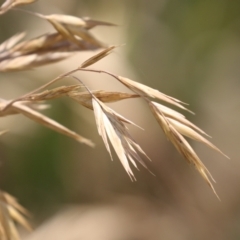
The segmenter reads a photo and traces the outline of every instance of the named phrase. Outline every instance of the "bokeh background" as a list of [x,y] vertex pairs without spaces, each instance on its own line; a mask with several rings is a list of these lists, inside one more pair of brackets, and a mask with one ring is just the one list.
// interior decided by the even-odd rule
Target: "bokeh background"
[[[26,9],[46,14],[62,13],[89,17],[118,24],[118,27],[99,27],[93,31],[98,38],[109,44],[126,44],[105,59],[96,64],[95,68],[104,69],[146,84],[190,104],[190,109],[196,112],[195,116],[186,113],[187,117],[213,137],[212,142],[231,157],[230,161],[198,143],[190,142],[217,181],[214,185],[221,199],[221,203],[194,168],[187,163],[167,140],[145,104],[140,100],[130,100],[112,105],[112,107],[144,128],[144,131],[131,128],[131,133],[153,161],[147,165],[155,173],[155,177],[140,166],[140,171],[134,170],[138,182],[132,183],[115,155],[112,163],[97,132],[92,112],[67,99],[55,100],[51,102],[52,108],[46,111],[47,115],[94,141],[97,146],[93,149],[79,144],[68,138],[36,124],[21,116],[13,116],[0,119],[0,129],[12,130],[0,138],[0,158],[1,162],[0,175],[1,188],[16,196],[23,205],[31,211],[35,231],[30,234],[23,231],[23,237],[27,240],[68,240],[83,239],[128,240],[223,239],[234,240],[240,238],[240,171],[239,144],[240,130],[239,126],[240,52],[240,0],[234,0],[110,0],[50,0],[40,0]],[[93,54],[93,52],[78,53],[72,58],[59,63],[29,71],[14,73],[1,73],[0,97],[8,99],[17,97],[52,79],[58,75],[74,68]],[[34,17],[20,12],[12,11],[0,17],[0,40],[3,41],[17,32],[27,31],[30,38],[53,30],[49,24]],[[92,89],[125,90],[122,86],[114,80],[104,75],[82,74],[77,75]]]

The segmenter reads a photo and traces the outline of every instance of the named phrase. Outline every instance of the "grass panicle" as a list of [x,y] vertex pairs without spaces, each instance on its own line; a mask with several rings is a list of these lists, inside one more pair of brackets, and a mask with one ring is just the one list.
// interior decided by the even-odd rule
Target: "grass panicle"
[[[128,130],[127,125],[137,125],[107,106],[106,103],[115,102],[136,98],[142,98],[149,107],[149,111],[157,121],[166,137],[170,140],[177,150],[188,162],[194,166],[213,191],[218,196],[213,186],[214,180],[210,173],[186,139],[187,137],[204,144],[228,158],[214,145],[206,138],[210,137],[202,130],[189,121],[183,114],[163,104],[163,103],[192,113],[182,101],[162,93],[158,90],[132,80],[103,70],[88,68],[111,53],[118,46],[108,46],[97,39],[90,31],[95,26],[116,26],[114,24],[101,21],[60,14],[45,15],[38,13],[31,14],[50,23],[56,31],[52,33],[44,33],[40,36],[27,40],[23,40],[26,34],[22,33],[16,34],[0,44],[0,72],[17,71],[27,70],[62,60],[72,56],[75,52],[101,49],[101,51],[85,61],[74,69],[60,75],[34,90],[24,95],[9,100],[0,98],[0,118],[15,114],[21,114],[35,122],[93,148],[94,143],[90,140],[71,130],[43,114],[44,109],[48,108],[52,99],[65,97],[92,111],[95,118],[97,129],[112,160],[111,145],[131,180],[136,180],[131,166],[138,168],[138,163],[147,168],[145,161],[149,157],[132,137]],[[31,227],[26,219],[29,215],[25,209],[18,204],[17,200],[5,192],[0,191],[0,239],[7,240],[20,239],[15,224],[18,223],[30,231]],[[90,90],[85,82],[79,80],[75,74],[83,72],[107,74],[128,88],[132,93],[116,92],[110,92],[103,89],[95,90]],[[8,12],[18,6],[29,4],[35,2],[34,0],[6,0],[0,8],[0,15]],[[63,79],[74,78],[79,84],[63,86],[59,82]],[[9,130],[0,130],[0,136],[2,137]],[[54,88],[49,87],[54,83],[61,85]],[[31,13],[25,10],[17,9],[23,12]]]

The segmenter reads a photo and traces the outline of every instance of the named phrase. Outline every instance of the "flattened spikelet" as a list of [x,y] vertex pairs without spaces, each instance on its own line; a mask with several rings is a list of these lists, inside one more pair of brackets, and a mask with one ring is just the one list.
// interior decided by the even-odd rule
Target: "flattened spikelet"
[[18,203],[16,199],[7,193],[2,191],[0,191],[0,235],[1,239],[8,240],[16,240],[20,239],[15,223],[18,223],[29,231],[33,230],[32,229],[31,225],[29,223],[26,219],[29,215],[29,214],[26,209],[25,209]]
[[18,43],[23,37],[23,33],[12,37],[0,45],[0,72],[17,71],[25,70],[60,61],[67,58],[72,56],[75,52],[79,51],[94,50],[99,47],[88,42],[84,40],[78,39],[77,40],[78,45],[69,40],[65,38],[59,33],[52,34],[46,34],[36,38],[22,42]]
[[[149,105],[152,112],[165,134],[166,136],[173,144],[179,152],[188,162],[194,165],[201,175],[206,181],[213,191],[218,198],[219,198],[209,178],[209,177],[214,181],[210,173],[201,161],[195,152],[189,144],[182,135],[186,135],[196,140],[204,143],[208,146],[219,152],[225,156],[222,152],[206,139],[198,133],[189,127],[177,121],[167,117],[164,114],[160,109],[156,107],[156,103],[149,101]],[[179,117],[177,113],[175,115]]]
[[24,98],[23,100],[30,101],[43,101],[57,98],[68,95],[70,92],[77,93],[75,92],[81,88],[81,85],[71,85],[69,86],[63,86],[55,88],[50,90],[46,90],[46,91],[40,93],[32,94],[31,95]]
[[126,127],[124,123],[134,124],[132,122],[123,117],[116,113],[94,97],[92,99],[92,103],[95,117],[99,134],[102,138],[104,142],[106,148],[112,159],[111,151],[108,143],[108,139],[109,139],[116,153],[124,168],[128,174],[131,180],[136,180],[129,164],[129,161],[137,168],[136,162],[138,162],[146,168],[148,167],[146,165],[139,155],[139,152],[146,157],[148,156],[145,153],[140,147],[132,138],[128,132]]
[[12,48],[20,41],[24,38],[26,34],[23,32],[21,33],[17,33],[19,34],[14,35],[2,43],[1,42],[0,49],[0,55],[2,52],[6,52],[6,51],[11,49]]
[[[85,138],[81,136],[75,132],[65,127],[59,123],[50,118],[49,118],[35,110],[34,109],[28,102],[21,102],[19,101],[14,103],[10,106],[6,112],[1,113],[1,110],[0,113],[0,117],[7,116],[5,115],[15,114],[19,113],[22,114],[28,118],[55,131],[65,135],[72,138],[81,143],[83,143],[89,146],[93,147],[95,145],[90,140]],[[63,93],[62,88],[59,88],[59,89],[62,95],[67,93]],[[4,109],[4,106],[3,101],[0,106]],[[29,99],[35,98],[33,94],[32,98],[30,95]],[[49,96],[47,93],[47,98],[49,98]],[[56,96],[52,96],[53,98]],[[7,102],[5,102],[6,106]],[[76,87],[75,85],[74,90]],[[46,96],[46,91],[45,94]]]
[[[97,91],[92,91],[92,94],[98,99],[102,102],[106,103],[110,103],[120,101],[125,99],[136,98],[140,96],[136,94],[125,93],[117,92],[108,92],[101,90]],[[69,92],[68,95],[82,105],[90,109],[93,109],[92,102],[92,95],[88,92]]]
[[83,19],[67,15],[53,14],[51,15],[41,15],[41,17],[45,19],[51,23],[52,25],[61,35],[77,44],[77,45],[81,45],[81,43],[77,37],[79,37],[95,46],[100,47],[104,47],[105,45],[99,41],[89,32],[87,28],[84,28],[87,26],[85,21]]
[[0,15],[5,13],[11,9],[17,6],[29,4],[34,2],[37,0],[6,0],[2,5],[0,8]]
[[117,26],[117,25],[112,23],[96,20],[94,20],[88,17],[83,17],[85,18],[82,18],[85,22],[86,23],[85,28],[87,29],[91,29],[97,26]]
[[142,96],[145,96],[158,99],[165,102],[169,103],[185,110],[190,111],[182,105],[184,103],[179,100],[164,94],[157,90],[149,87],[145,85],[120,76],[118,76],[119,81],[134,92],[135,92]]
[[[33,39],[20,42],[26,34],[24,33],[18,34],[11,37],[0,45],[0,72],[17,71],[25,70],[60,61],[73,55],[74,52],[80,51],[93,50],[106,47],[106,45],[98,41],[88,30],[94,26],[98,25],[95,19],[88,27],[88,22],[80,18],[66,15],[57,15],[57,14],[45,16],[41,14],[35,13],[38,16],[50,22],[57,31],[57,33],[47,33]],[[90,65],[109,54],[114,47],[112,46],[105,50],[101,53],[92,58],[87,60],[82,67],[85,67]],[[111,23],[99,24],[101,25],[111,26]],[[90,19],[86,20],[90,22]]]
[[108,47],[107,49],[105,49],[99,53],[90,58],[81,64],[80,68],[85,68],[97,62],[111,53],[113,50],[114,48],[115,50],[116,46],[112,46]]

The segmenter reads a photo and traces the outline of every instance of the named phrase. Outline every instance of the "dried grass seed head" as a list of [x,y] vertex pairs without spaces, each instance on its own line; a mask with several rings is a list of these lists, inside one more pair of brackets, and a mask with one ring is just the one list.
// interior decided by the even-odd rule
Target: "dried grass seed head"
[[108,139],[109,139],[118,157],[124,168],[132,180],[136,180],[129,164],[130,161],[137,169],[137,161],[146,168],[148,167],[146,165],[139,155],[139,152],[146,157],[148,156],[145,153],[137,143],[133,139],[128,132],[126,126],[123,124],[126,123],[136,125],[130,121],[117,113],[105,105],[96,98],[92,98],[92,102],[94,113],[99,134],[102,138],[106,148],[112,158],[110,147],[108,143]]

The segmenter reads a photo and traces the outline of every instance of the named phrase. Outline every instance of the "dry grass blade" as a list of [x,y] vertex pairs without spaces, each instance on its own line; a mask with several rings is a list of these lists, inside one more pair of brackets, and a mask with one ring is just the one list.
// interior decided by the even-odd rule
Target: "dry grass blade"
[[90,140],[85,138],[81,136],[75,132],[68,129],[57,122],[43,115],[29,107],[25,105],[20,102],[15,102],[12,107],[18,112],[33,120],[38,123],[56,131],[67,136],[72,138],[81,143],[83,143],[89,146],[93,147],[94,145]]
[[107,46],[101,42],[97,39],[87,30],[83,28],[77,29],[76,29],[72,27],[71,28],[67,28],[72,35],[76,38],[76,36],[77,36],[93,45],[100,48],[105,47]]
[[12,206],[21,213],[25,215],[26,216],[30,216],[30,213],[23,207],[19,204],[16,198],[5,192],[4,191],[4,196],[6,200],[7,203]]
[[1,239],[8,240],[16,240],[20,239],[18,232],[15,225],[14,221],[21,225],[25,228],[31,232],[32,228],[24,216],[28,216],[29,214],[17,201],[15,198],[8,194],[2,191],[0,191],[0,233]]
[[[63,126],[57,122],[49,118],[34,110],[32,104],[31,106],[31,102],[15,102],[6,110],[8,111],[1,111],[8,103],[8,101],[4,101],[6,102],[0,102],[0,116],[5,116],[13,114],[20,113],[34,121],[58,132],[74,139],[79,142],[83,143],[89,146],[93,147],[94,145],[90,140],[85,138]],[[62,88],[58,88],[58,91],[59,89],[62,95],[63,93]],[[47,98],[49,98],[48,92],[47,91],[43,94],[47,95]],[[41,105],[40,104],[40,109],[46,107]],[[34,98],[34,94],[32,97],[30,94],[30,99]],[[74,86],[74,89],[76,89],[76,86]],[[39,109],[38,105],[36,108]],[[57,97],[55,96],[51,95],[53,96],[51,97]]]
[[116,132],[116,123],[118,122],[115,122],[115,129],[112,125],[112,124],[106,115],[103,111],[98,101],[94,99],[92,99],[94,112],[96,121],[97,123],[99,133],[102,137],[106,147],[111,157],[111,152],[108,144],[107,135],[110,140],[124,168],[132,180],[134,179],[134,175],[129,165],[128,160],[126,156],[125,151],[122,145],[121,138],[122,134]]
[[22,214],[23,213],[20,213],[17,209],[10,205],[9,204],[8,209],[9,213],[12,219],[22,225],[23,227],[29,231],[33,230],[32,229],[31,225],[28,222]]
[[79,51],[94,50],[100,48],[94,44],[89,42],[78,38],[71,35],[70,39],[63,36],[64,35],[59,33],[49,34],[45,34],[39,37],[29,40],[18,43],[22,38],[23,38],[24,33],[13,36],[0,45],[0,72],[15,71],[25,70],[44,65],[56,62],[72,56],[75,52]]
[[34,2],[37,0],[6,0],[2,5],[0,8],[0,14],[4,14],[5,13],[11,9],[17,6],[29,4]]
[[134,92],[142,96],[147,96],[152,98],[156,98],[160,100],[171,104],[188,111],[190,112],[192,111],[190,111],[182,105],[184,103],[179,100],[164,94],[155,89],[149,87],[145,85],[120,76],[117,76],[118,80]]
[[63,38],[61,34],[57,33],[53,33],[49,34],[45,34],[29,40],[22,42],[13,48],[11,52],[15,54],[17,53],[15,52],[20,52],[21,54],[25,54],[33,52],[42,51],[50,49],[57,48],[63,42]]
[[200,133],[205,135],[208,136],[206,133],[196,126],[186,119],[184,115],[181,114],[158,103],[152,102],[151,102],[156,108],[157,110],[163,114],[168,122],[181,134],[194,140],[201,142],[205,144],[209,147],[220,153],[227,158],[230,158],[227,156],[214,145],[200,134]]
[[[3,110],[9,102],[9,101],[2,99],[0,99],[0,117],[8,116],[9,115],[18,114],[18,112],[13,107],[9,107],[6,111]],[[49,105],[37,102],[36,103],[32,102],[23,102],[21,103],[36,110],[44,110],[50,107],[49,106]]]
[[[135,94],[126,93],[118,92],[108,92],[101,90],[98,91],[92,91],[92,94],[98,99],[102,102],[106,103],[110,103],[120,101],[126,99],[141,97],[139,95]],[[93,109],[92,102],[92,95],[88,92],[73,92],[75,91],[67,93],[69,96],[85,107],[90,108],[88,109]]]
[[0,234],[1,238],[8,240],[11,240],[12,238],[12,233],[10,224],[11,223],[9,222],[13,220],[10,217],[8,210],[6,206],[6,203],[3,201],[1,200],[5,197],[1,194],[3,193],[0,193],[0,226]]
[[80,27],[84,27],[86,26],[86,22],[82,19],[74,16],[61,14],[50,14],[52,15],[48,15],[44,16],[44,18],[50,21],[54,21],[65,25],[69,27],[72,26]]
[[60,34],[66,39],[68,39],[77,45],[81,47],[81,41],[72,33],[65,27],[61,24],[56,21],[50,19],[50,21],[48,18],[48,20],[57,31]]
[[[89,28],[93,27],[94,23],[91,21],[91,27],[87,25],[87,22],[80,18],[66,15],[59,15],[55,14],[46,16],[36,13],[33,14],[49,21],[57,31],[57,33],[51,34],[45,34],[39,37],[33,39],[18,43],[24,36],[24,33],[13,36],[0,45],[0,72],[17,71],[29,69],[56,62],[72,56],[76,51],[93,50],[104,47],[106,46],[97,40],[88,30]],[[30,3],[27,1],[7,1],[5,6],[12,6],[16,4]],[[86,65],[90,65],[97,61],[97,55],[94,59],[90,59],[84,63]],[[99,59],[107,55],[114,47],[111,47],[101,54],[104,56],[98,56]],[[95,24],[95,25],[105,25],[110,26],[111,24],[105,23],[105,24],[94,20]]]
[[68,52],[88,50],[93,50],[97,49],[97,47],[92,45],[91,44],[87,42],[82,40],[78,40],[81,44],[80,43],[81,46],[75,44],[65,38],[61,34],[57,32],[58,33],[45,34],[32,39],[20,43],[13,48],[11,50],[9,54],[11,57],[11,55],[16,56],[16,54],[23,55],[39,52],[39,53],[46,52],[54,51],[57,52]]
[[6,116],[12,114],[20,113],[33,120],[39,123],[60,133],[68,136],[78,141],[79,142],[86,144],[92,147],[95,145],[89,140],[72,131],[53,120],[41,114],[33,109],[33,106],[31,106],[31,102],[25,102],[28,101],[38,101],[47,100],[63,96],[68,94],[69,92],[74,91],[74,92],[82,86],[79,85],[74,85],[70,86],[64,86],[56,88],[51,90],[47,90],[41,93],[37,94],[30,94],[21,100],[25,100],[21,102],[16,102],[11,105],[7,110],[8,111],[1,111],[2,108],[3,110],[8,103],[8,101],[2,99],[0,102],[0,116]]
[[159,110],[160,111],[167,117],[174,119],[183,124],[186,126],[187,126],[202,134],[207,136],[210,137],[210,136],[203,131],[203,130],[199,128],[188,120],[186,119],[184,115],[178,112],[163,105],[155,102],[152,102],[152,104],[156,106]]
[[104,119],[105,117],[105,115],[101,108],[101,107],[98,102],[94,99],[92,99],[92,106],[93,108],[96,121],[96,123],[99,135],[102,137],[104,143],[107,150],[108,151],[111,158],[113,161],[111,151],[109,146],[106,132]]
[[98,47],[104,47],[105,45],[100,42],[85,28],[84,28],[86,24],[85,21],[79,18],[67,15],[53,14],[51,15],[46,15],[48,16],[40,15],[40,16],[45,19],[49,21],[58,32],[68,39],[69,39],[79,45],[80,44],[79,39],[75,36],[77,36],[86,41]]
[[88,17],[83,17],[85,18],[81,18],[85,21],[85,28],[87,29],[91,29],[97,26],[117,26],[117,25],[112,23],[96,20],[91,19]]
[[189,127],[175,120],[168,118],[161,112],[159,108],[157,108],[155,103],[149,102],[149,104],[150,108],[158,122],[161,127],[166,135],[176,148],[184,157],[187,161],[193,164],[197,169],[201,175],[206,181],[216,195],[218,197],[214,188],[209,178],[209,177],[213,180],[214,180],[208,170],[201,161],[197,155],[189,144],[181,134],[190,136],[194,139],[200,141],[204,143],[208,146],[218,151],[222,152],[219,150],[212,144],[195,131]]
[[181,134],[194,140],[201,142],[205,144],[209,147],[220,153],[224,156],[228,158],[224,153],[209,141],[202,136],[191,128],[175,120],[168,118],[167,118],[168,120],[175,129]]
[[88,59],[84,62],[81,64],[80,68],[85,68],[97,62],[111,53],[113,49],[114,49],[118,46],[112,46],[108,47],[107,49],[105,49],[99,53]]
[[89,30],[97,26],[116,26],[118,25],[107,22],[96,20],[91,19],[87,17],[81,18],[69,15],[59,14],[53,14],[45,16],[42,15],[41,17],[52,20],[56,21],[66,26],[71,29],[83,28],[87,30]]
[[22,99],[24,101],[41,101],[53,99],[65,96],[70,94],[76,93],[76,91],[80,89],[83,86],[79,85],[71,85],[69,86],[63,86],[59,87],[49,90],[44,91],[40,93],[34,94],[32,94]]
[[16,71],[20,71],[28,69],[28,70],[37,67],[48,64],[57,62],[67,58],[73,55],[73,53],[69,52],[56,52],[52,51],[54,52],[49,52],[41,54],[39,53],[23,56],[17,57],[12,59],[8,59],[0,62],[0,72]]
[[24,38],[26,34],[23,32],[18,34],[17,34],[8,39],[2,43],[1,42],[0,49],[0,55],[3,51],[4,52],[12,48],[20,41]]
[[8,101],[4,99],[0,99],[0,117],[3,117],[8,116],[13,114],[17,114],[17,112],[11,107],[9,107],[5,112],[4,109],[8,103],[10,101]]
[[13,0],[8,2],[14,2],[11,4],[15,7],[16,6],[29,4],[38,1],[36,0]]
[[139,155],[138,152],[142,154],[147,157],[147,156],[138,144],[137,145],[128,132],[126,126],[122,123],[125,122],[132,124],[134,124],[120,115],[116,113],[94,97],[92,99],[92,103],[95,117],[98,129],[99,135],[102,136],[105,145],[111,157],[111,151],[108,143],[108,139],[109,139],[114,149],[124,168],[132,180],[136,180],[129,164],[129,160],[137,169],[136,161],[143,165],[146,169],[147,167]]

